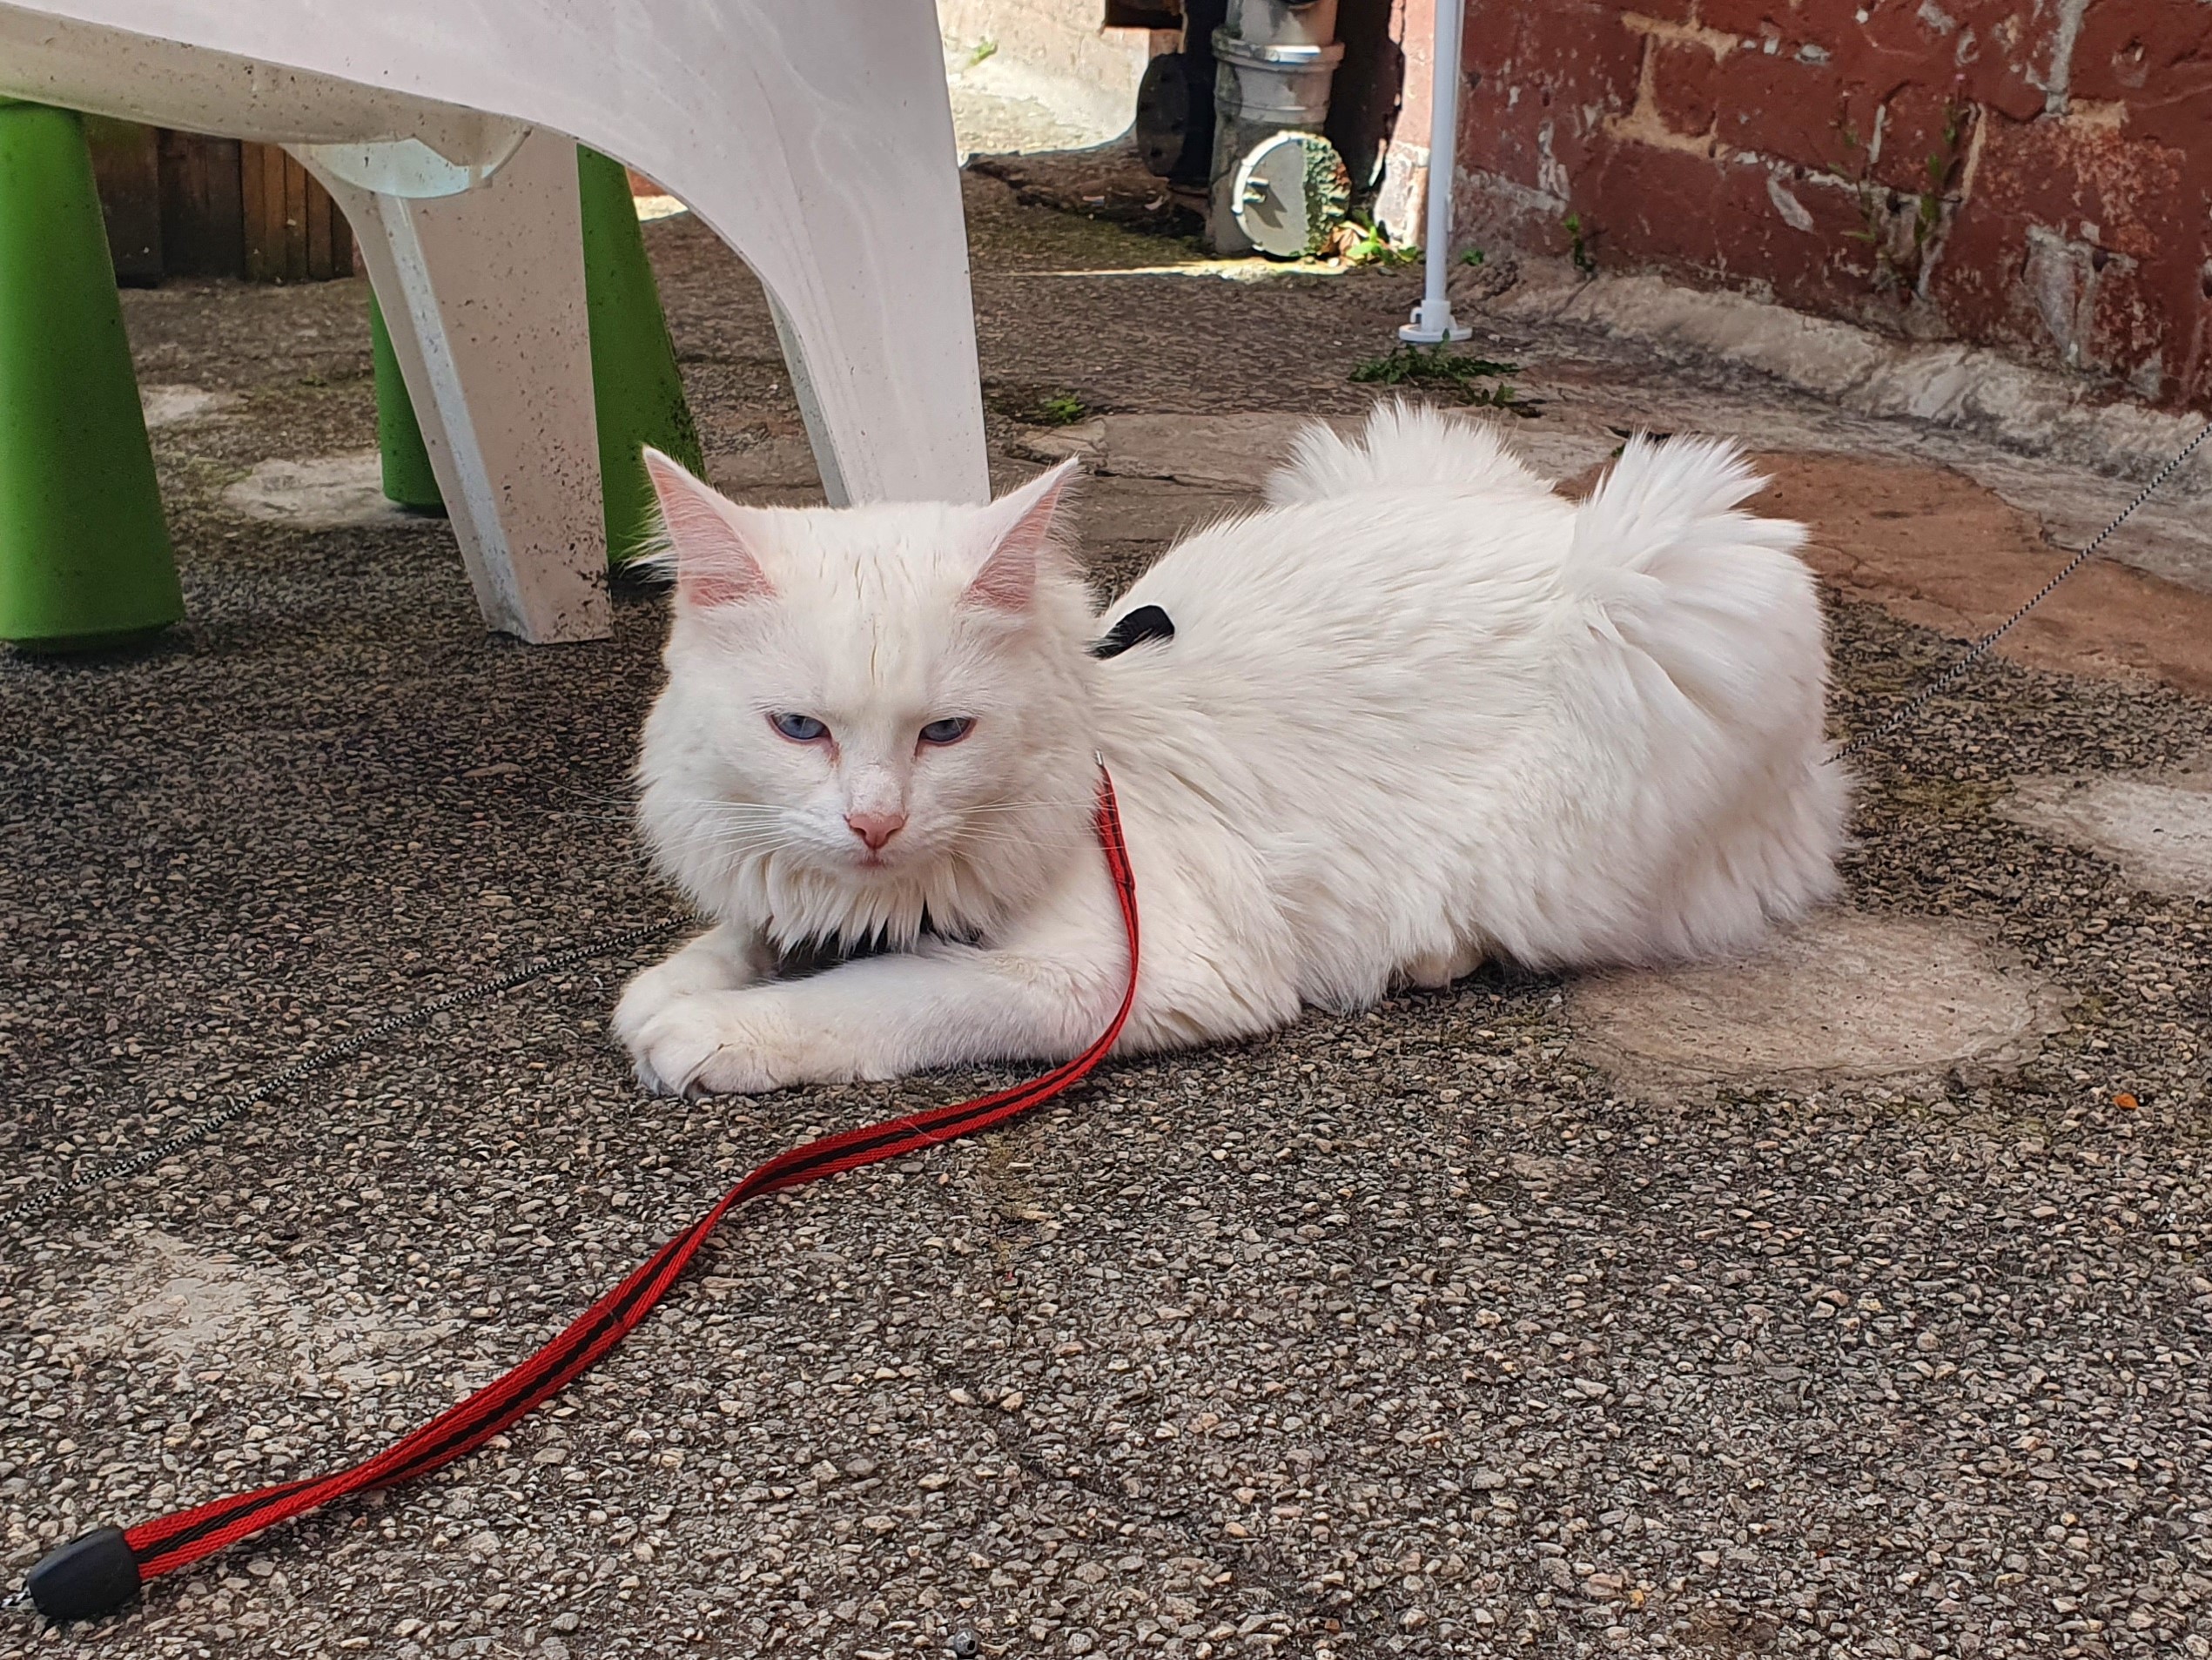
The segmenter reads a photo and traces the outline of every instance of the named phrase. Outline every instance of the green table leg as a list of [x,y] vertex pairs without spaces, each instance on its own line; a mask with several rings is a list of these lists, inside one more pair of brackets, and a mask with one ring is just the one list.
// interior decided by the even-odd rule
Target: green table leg
[[72,111],[0,99],[0,638],[32,649],[79,650],[151,633],[182,619],[184,609],[81,121]]
[[383,494],[389,499],[410,509],[442,514],[445,505],[380,306],[373,292],[370,298],[370,319]]
[[[604,528],[611,567],[629,560],[651,527],[654,499],[640,459],[641,449],[649,443],[698,472],[704,465],[636,215],[626,171],[619,163],[580,146],[578,165],[589,339],[602,486]],[[385,494],[415,508],[437,507],[440,494],[379,313],[372,312]]]
[[654,496],[642,464],[641,449],[651,444],[695,472],[704,472],[701,445],[685,396],[624,167],[608,158],[580,146],[578,155],[587,295],[607,539],[610,566],[619,567],[633,555],[654,521]]

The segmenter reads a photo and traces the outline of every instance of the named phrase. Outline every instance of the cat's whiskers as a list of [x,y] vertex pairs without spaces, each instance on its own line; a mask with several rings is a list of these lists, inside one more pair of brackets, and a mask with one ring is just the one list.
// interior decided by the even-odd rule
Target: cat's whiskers
[[1025,831],[1002,826],[965,825],[958,831],[953,839],[955,845],[971,843],[986,843],[997,845],[1031,849],[1073,847],[1088,839],[1087,834],[1063,833],[1051,830]]
[[1043,797],[978,803],[960,810],[968,813],[988,812],[1007,813],[1033,811],[1067,807],[1096,805],[1096,795],[1057,799]]

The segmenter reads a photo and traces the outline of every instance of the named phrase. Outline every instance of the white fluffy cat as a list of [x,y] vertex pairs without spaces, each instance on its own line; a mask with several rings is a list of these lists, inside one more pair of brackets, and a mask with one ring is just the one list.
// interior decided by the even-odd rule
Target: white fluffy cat
[[[1414,407],[1384,407],[1352,442],[1317,425],[1268,486],[1267,508],[1194,533],[1099,616],[1057,534],[1071,463],[984,507],[904,504],[831,511],[740,507],[650,452],[676,584],[665,689],[644,729],[641,822],[661,865],[716,925],[627,986],[613,1023],[649,1089],[754,1092],[991,1059],[1065,1059],[1103,1030],[1125,989],[1127,949],[1093,823],[1101,753],[1119,793],[1143,920],[1140,971],[1123,1053],[1230,1040],[1285,1025],[1306,1005],[1365,1005],[1397,981],[1441,986],[1493,955],[1537,966],[1654,962],[1739,950],[1829,893],[1846,808],[1846,780],[1824,760],[1825,630],[1797,526],[1735,511],[1760,485],[1731,444],[1633,440],[1588,501],[1566,501],[1507,452],[1492,428]],[[1145,604],[1165,608],[1175,632],[1101,661],[1087,647],[1113,621]],[[779,980],[779,956],[814,944],[872,940],[894,950]]]

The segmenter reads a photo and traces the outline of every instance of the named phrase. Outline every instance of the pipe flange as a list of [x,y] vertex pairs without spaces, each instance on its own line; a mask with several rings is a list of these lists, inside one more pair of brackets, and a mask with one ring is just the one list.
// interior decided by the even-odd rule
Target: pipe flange
[[1277,259],[1312,258],[1320,254],[1347,213],[1350,194],[1349,174],[1335,147],[1319,134],[1289,130],[1271,135],[1247,153],[1237,167],[1230,201],[1232,214],[1239,228],[1259,252]]

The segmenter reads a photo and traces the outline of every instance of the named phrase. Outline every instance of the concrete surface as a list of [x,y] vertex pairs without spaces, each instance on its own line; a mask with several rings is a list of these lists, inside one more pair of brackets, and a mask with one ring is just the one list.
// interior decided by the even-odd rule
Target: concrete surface
[[2054,776],[2023,780],[2000,808],[2008,817],[2115,860],[2144,889],[2184,899],[2212,894],[2212,775],[2200,769],[2168,778],[2151,776]]
[[326,530],[389,522],[409,516],[407,510],[392,501],[383,492],[380,455],[374,450],[296,459],[279,458],[260,463],[221,493],[222,507],[239,517],[282,521],[301,529]]
[[149,429],[205,419],[220,413],[235,401],[223,394],[190,385],[149,385],[141,387],[141,400],[145,420]]
[[1831,909],[1777,938],[1745,962],[1583,976],[1570,995],[1570,1018],[1590,1052],[1610,1069],[1659,1082],[1735,1078],[1785,1084],[1911,1074],[1931,1078],[1960,1066],[2010,1066],[2034,1054],[2042,1038],[2057,1027],[2060,1000],[2049,985],[1997,960],[1971,930],[1924,918],[1859,915]]
[[[104,1656],[940,1656],[957,1630],[1000,1656],[2196,1656],[2212,1592],[2206,1091],[2211,908],[2007,807],[2024,779],[2175,778],[2212,749],[2212,710],[2141,669],[2110,676],[2000,660],[1867,757],[1840,918],[1910,926],[1899,984],[1931,939],[1973,938],[1980,970],[2066,998],[2054,1028],[2000,1065],[1655,1085],[1579,1048],[1583,988],[1503,970],[1237,1048],[1111,1068],[1078,1097],[1001,1134],[768,1204],[735,1221],[665,1312],[563,1401],[438,1480],[301,1522],[157,1587],[126,1619],[61,1636],[4,1616],[0,1653]],[[185,284],[124,296],[143,380],[235,396],[230,413],[155,433],[191,615],[171,643],[138,657],[0,661],[0,1200],[121,1154],[322,1040],[546,947],[662,913],[627,824],[628,770],[663,624],[656,595],[621,593],[612,641],[537,651],[482,635],[445,524],[410,518],[333,531],[230,515],[222,493],[264,464],[365,451],[373,433],[362,288]],[[388,1042],[141,1179],[91,1191],[0,1240],[0,1567],[17,1574],[57,1538],[362,1454],[524,1354],[759,1158],[810,1132],[1008,1081],[1003,1070],[699,1106],[639,1098],[601,1026],[627,960],[613,959]],[[1176,275],[1181,250],[973,178],[969,197],[986,395],[1002,480],[1021,476],[1038,399],[1066,393],[1107,417],[1246,415],[1355,417],[1372,396],[1348,373],[1386,348],[1419,273],[1368,271],[1233,284]],[[1745,432],[1769,452],[1865,460],[1857,495],[1807,494],[1818,538],[1879,536],[1881,492],[1919,503],[1922,467],[2027,467],[1967,432],[1841,411],[1769,378],[1580,326],[1485,318],[1483,351],[1520,361],[1546,443],[1590,445],[1617,426]],[[760,293],[686,216],[646,231],[716,475],[801,493],[797,417]],[[1869,595],[1834,599],[1837,733],[1864,729],[1956,649]],[[1247,488],[1107,475],[1085,494],[1083,554],[1107,588]]]
[[1138,86],[1153,50],[1150,31],[1100,27],[1100,8],[1059,0],[941,0],[938,15],[958,142],[963,160],[975,154],[1070,150],[1096,144],[1126,131],[1133,122]]
[[[2053,534],[2079,546],[2128,504],[2138,485],[2175,456],[2203,426],[2203,419],[2148,409],[1981,347],[1910,341],[1736,293],[1691,288],[1649,272],[1579,278],[1565,262],[1524,256],[1513,264],[1513,283],[1486,303],[1495,315],[1536,323],[1580,323],[1663,357],[1749,368],[1844,412],[1886,419],[1891,434],[1915,434],[1924,456],[1958,469],[2043,520]],[[2161,496],[2137,514],[2138,535],[2115,548],[2115,560],[2212,593],[2212,443],[2177,471]],[[1837,447],[1907,459],[1906,450],[1869,440],[1865,427]],[[1484,273],[1465,268],[1460,292],[1474,293]],[[1929,440],[1954,433],[1978,440],[1959,445]],[[1799,422],[1778,408],[1790,428]]]

